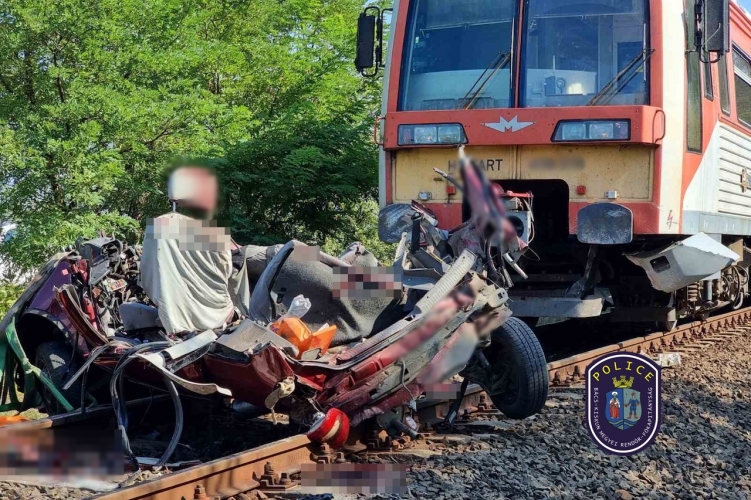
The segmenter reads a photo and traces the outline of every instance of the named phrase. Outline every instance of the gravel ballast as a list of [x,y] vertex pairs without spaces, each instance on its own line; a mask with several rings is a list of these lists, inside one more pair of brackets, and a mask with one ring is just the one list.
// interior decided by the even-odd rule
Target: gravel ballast
[[662,422],[660,433],[651,447],[644,452],[630,457],[617,457],[604,454],[592,442],[584,426],[584,388],[552,390],[545,408],[541,414],[523,421],[509,421],[497,415],[480,417],[488,422],[477,421],[456,428],[467,440],[438,436],[427,447],[442,454],[415,461],[408,475],[409,496],[434,500],[461,498],[561,498],[566,499],[629,498],[751,498],[751,345],[747,334],[699,351],[683,354],[680,367],[663,369]]
[[[514,498],[611,499],[651,498],[658,499],[751,498],[751,335],[745,334],[722,343],[683,354],[681,366],[663,369],[662,422],[660,433],[649,450],[630,457],[617,457],[604,454],[592,442],[584,426],[584,388],[553,389],[542,413],[522,421],[507,420],[499,414],[483,415],[459,426],[450,434],[437,434],[418,443],[415,449],[399,453],[370,456],[367,461],[408,464],[408,491],[404,498],[429,498],[433,500],[464,498]],[[23,498],[85,498],[93,492],[80,489],[22,485],[0,481],[0,500]]]

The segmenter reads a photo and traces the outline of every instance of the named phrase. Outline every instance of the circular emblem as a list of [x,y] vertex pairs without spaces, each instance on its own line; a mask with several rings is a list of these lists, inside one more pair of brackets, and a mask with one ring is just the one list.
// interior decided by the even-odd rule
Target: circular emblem
[[653,360],[641,355],[629,353],[617,353],[604,356],[591,363],[586,372],[586,422],[589,433],[596,445],[608,454],[631,455],[644,450],[653,442],[659,430],[661,406],[661,379],[660,368]]

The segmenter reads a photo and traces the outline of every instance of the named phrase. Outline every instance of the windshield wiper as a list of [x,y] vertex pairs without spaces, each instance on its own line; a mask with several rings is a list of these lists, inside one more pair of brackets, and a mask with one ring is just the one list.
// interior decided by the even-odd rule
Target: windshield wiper
[[465,102],[463,109],[470,109],[485,86],[495,74],[499,70],[504,68],[509,62],[511,58],[511,52],[507,53],[499,52],[495,59],[491,63],[481,74],[473,84],[462,99],[459,102],[460,107]]
[[[616,95],[637,75],[639,70],[645,65],[656,49],[645,49],[638,54],[612,79],[585,105],[592,106],[599,104],[601,99],[606,96],[612,97]],[[615,87],[619,80],[631,71],[631,73],[621,86],[611,94],[610,93]]]

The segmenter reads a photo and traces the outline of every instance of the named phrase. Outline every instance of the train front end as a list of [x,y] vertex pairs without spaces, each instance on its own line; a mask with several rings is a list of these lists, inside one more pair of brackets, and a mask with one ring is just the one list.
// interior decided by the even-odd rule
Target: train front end
[[[512,309],[517,316],[533,318],[596,317],[609,310],[613,319],[674,324],[676,317],[697,313],[703,303],[724,304],[737,301],[745,294],[742,274],[733,273],[733,287],[718,277],[713,301],[704,300],[709,289],[686,270],[715,250],[702,239],[680,257],[689,259],[682,265],[668,248],[694,232],[681,227],[687,169],[701,158],[702,147],[701,90],[691,83],[700,77],[698,60],[728,51],[729,29],[726,18],[713,33],[713,42],[724,41],[720,47],[709,47],[699,30],[723,13],[715,4],[698,13],[694,1],[664,3],[657,0],[398,0],[391,11],[390,41],[384,64],[384,100],[375,135],[380,145],[380,205],[420,202],[432,208],[443,227],[457,226],[467,217],[461,194],[433,169],[455,172],[459,145],[481,165],[488,177],[516,195],[507,196],[509,215],[519,235],[532,248],[519,263],[524,272],[514,277]],[[361,18],[357,65],[361,69],[381,66],[380,48],[368,58],[367,16],[382,34],[384,13],[370,6]],[[741,239],[715,235],[725,248],[742,245]],[[650,252],[672,262],[654,269]],[[682,272],[681,289],[662,278]],[[696,301],[678,306],[678,301],[690,292]],[[689,280],[700,289],[698,295],[685,287]]]

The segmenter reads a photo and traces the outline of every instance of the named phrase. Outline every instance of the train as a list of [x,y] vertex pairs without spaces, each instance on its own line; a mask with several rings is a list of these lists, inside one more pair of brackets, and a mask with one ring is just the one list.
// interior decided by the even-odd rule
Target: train
[[[642,323],[670,330],[682,319],[701,319],[721,308],[738,309],[748,297],[751,225],[751,15],[733,0],[395,0],[392,9],[369,5],[358,18],[356,67],[363,75],[383,78],[382,109],[374,124],[374,137],[380,148],[379,189],[381,210],[416,200],[432,210],[443,227],[459,226],[469,213],[460,192],[440,172],[455,172],[458,147],[462,147],[502,189],[507,216],[530,249],[508,269],[515,286],[509,292],[513,313],[533,323],[605,316],[615,323]],[[384,228],[380,237],[389,242],[396,238]]]

